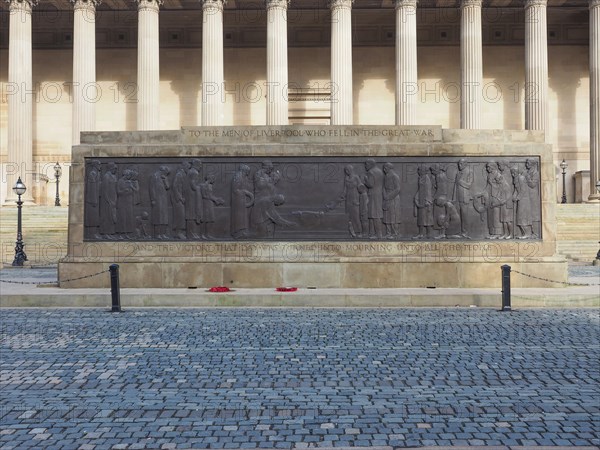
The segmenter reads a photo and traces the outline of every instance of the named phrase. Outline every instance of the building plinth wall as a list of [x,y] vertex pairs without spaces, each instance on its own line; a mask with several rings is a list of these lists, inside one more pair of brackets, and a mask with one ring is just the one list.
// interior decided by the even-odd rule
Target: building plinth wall
[[[500,287],[500,266],[507,263],[515,270],[538,278],[513,275],[513,285],[517,287],[556,287],[567,278],[566,261],[556,253],[555,185],[551,146],[545,143],[543,132],[531,131],[441,129],[437,126],[284,126],[280,127],[195,127],[172,131],[122,132],[91,132],[82,134],[81,145],[73,147],[70,187],[69,253],[59,264],[59,280],[78,278],[105,270],[112,262],[121,265],[121,287],[185,288],[224,285],[232,287],[274,287],[278,286],[364,288],[385,287]],[[383,194],[394,191],[394,178],[403,195],[402,233],[357,236],[334,240],[310,239],[310,232],[301,240],[283,240],[275,234],[266,239],[252,239],[253,235],[236,235],[228,241],[202,238],[203,230],[185,229],[182,210],[178,213],[173,206],[186,171],[186,161],[207,161],[225,157],[247,162],[251,156],[259,161],[286,157],[305,158],[317,164],[336,158],[361,158],[355,161],[372,159],[384,174],[381,179]],[[524,184],[524,160],[539,161],[538,217],[533,217],[536,235],[522,240],[519,231],[508,239],[500,239],[490,227],[490,236],[481,237],[481,225],[477,237],[462,236],[459,229],[442,236],[439,229],[419,238],[419,200],[417,174],[405,174],[402,158],[412,158],[424,167],[439,169],[439,162],[450,157],[462,158],[474,167],[476,158],[492,163],[506,159]],[[153,224],[160,223],[148,205],[148,216],[135,219],[149,221],[150,230],[141,232],[142,228],[119,236],[119,231],[89,230],[94,210],[89,208],[91,189],[97,188],[102,202],[102,177],[108,173],[111,162],[127,161],[108,182],[124,193],[137,157],[141,161],[155,160],[158,168],[165,157],[182,162],[181,166],[167,174],[169,229],[162,231]],[[464,200],[471,219],[492,221],[480,191],[492,177],[480,167],[478,188],[466,189],[472,195],[459,198],[455,192],[457,179],[456,162],[452,162],[452,170],[447,170],[447,177],[427,174],[436,189],[435,202],[441,207],[442,189],[446,188],[446,215],[435,213],[436,221],[453,214],[456,226],[460,198]],[[212,198],[211,214],[218,218],[233,208],[234,199],[223,194],[223,186],[233,186],[234,178],[246,170],[235,162],[214,176],[214,195],[208,168],[201,173],[203,200]],[[333,181],[323,200],[326,207],[320,215],[349,213],[348,189],[356,183],[368,185],[365,169],[354,163],[356,174],[342,174]],[[108,277],[91,277],[61,284],[61,287],[108,287]],[[151,181],[137,179],[139,205],[153,196]],[[260,163],[254,167],[254,196],[250,191],[248,204],[259,201],[258,185],[270,177],[260,179]],[[100,181],[95,185],[89,183],[92,162],[101,168],[92,175]],[[384,223],[392,221],[388,212],[390,203],[383,203]],[[282,184],[291,183],[295,174],[282,173]],[[280,206],[284,200],[282,194],[279,201],[273,201],[273,211],[285,211]],[[293,203],[294,189],[286,191],[286,199]],[[386,158],[394,162],[394,169],[384,165]],[[264,187],[271,193],[278,190],[274,185]],[[300,211],[306,216],[313,217],[315,211]],[[520,221],[516,209],[512,214],[513,221]],[[326,203],[330,198],[340,198],[340,202]],[[286,220],[292,216],[281,213]]]

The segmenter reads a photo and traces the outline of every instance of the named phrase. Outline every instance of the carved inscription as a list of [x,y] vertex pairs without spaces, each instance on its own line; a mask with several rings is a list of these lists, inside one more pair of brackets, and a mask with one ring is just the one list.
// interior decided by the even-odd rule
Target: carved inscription
[[435,130],[431,128],[422,128],[402,129],[398,128],[382,129],[347,127],[349,128],[339,129],[334,128],[330,129],[319,128],[297,129],[292,128],[286,129],[257,129],[245,128],[239,129],[233,128],[221,129],[215,128],[191,130],[186,130],[190,138],[242,138],[246,139],[251,138],[286,138],[297,137],[316,138],[347,137],[352,138],[385,137],[407,138],[408,137],[422,137],[435,138]]
[[85,188],[85,240],[229,241],[250,240],[286,241],[305,240],[397,240],[541,239],[541,210],[539,159],[519,157],[479,158],[438,157],[434,158],[402,157],[361,158],[355,157],[282,157],[263,159],[250,157],[228,158],[87,158]]

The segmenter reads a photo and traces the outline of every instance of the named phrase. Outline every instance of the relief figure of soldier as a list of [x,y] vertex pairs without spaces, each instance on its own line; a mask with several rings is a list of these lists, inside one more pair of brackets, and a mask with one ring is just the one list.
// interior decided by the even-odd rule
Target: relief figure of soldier
[[[186,235],[188,239],[199,239],[200,237],[198,230],[198,225],[196,222],[196,186],[199,182],[198,181],[200,174],[197,167],[201,167],[201,163],[198,159],[192,161],[188,161],[187,165],[186,174],[184,194],[185,208]],[[194,161],[198,161],[199,162],[194,165]]]
[[487,217],[488,234],[487,239],[496,239],[500,237],[499,231],[502,227],[500,221],[500,207],[506,200],[500,183],[497,162],[491,161],[486,164],[487,179],[485,191],[475,196],[479,203],[475,203],[475,209],[483,215],[484,211]]
[[502,203],[500,206],[500,220],[504,232],[500,239],[513,239],[513,216],[514,214],[512,198],[514,189],[512,177],[510,171],[506,162],[500,161],[498,163],[498,179],[502,193]]
[[540,193],[539,178],[539,174],[536,160],[530,158],[525,161],[526,171],[525,175],[527,184],[529,188],[530,204],[532,209],[531,214],[533,225],[533,237],[536,238],[538,237],[535,230],[541,230],[541,218],[539,206]]
[[473,199],[471,192],[471,188],[473,183],[473,172],[464,159],[460,159],[457,164],[458,168],[458,171],[456,175],[453,196],[454,201],[458,204],[458,208],[460,220],[461,228],[460,236],[464,238],[469,238],[468,233],[468,225],[467,223],[468,211]]
[[186,188],[188,187],[187,172],[189,165],[188,161],[184,161],[177,170],[173,182],[171,191],[172,213],[173,218],[172,223],[173,236],[178,239],[186,239]]
[[383,188],[384,176],[382,170],[376,166],[376,162],[372,159],[365,160],[366,173],[364,177],[363,184],[366,186],[368,195],[368,208],[369,230],[369,238],[374,239],[383,239]]
[[92,160],[89,166],[85,182],[85,225],[88,238],[100,239],[99,231],[100,219],[100,203],[101,177],[101,163],[97,160]]
[[236,239],[248,237],[250,229],[250,209],[254,203],[254,188],[252,180],[250,177],[250,167],[243,163],[235,174],[232,181],[231,192],[231,235]]
[[434,190],[434,182],[430,173],[430,168],[424,164],[417,167],[418,181],[418,186],[417,191],[414,197],[414,214],[417,218],[418,234],[413,239],[429,238],[431,229],[434,224],[433,212]]
[[100,231],[102,238],[109,239],[116,233],[117,213],[117,166],[114,162],[110,162],[102,178],[100,194]]
[[392,163],[386,162],[383,166],[384,179],[383,202],[383,222],[386,228],[386,238],[392,239],[398,236],[399,232],[399,226],[401,223],[401,200],[400,193],[401,185],[399,176],[395,171]]
[[[439,236],[443,236],[444,230],[437,224],[442,223],[439,215],[445,214],[445,207],[437,205],[439,204],[444,205],[448,196],[448,180],[446,170],[446,168],[442,165],[435,163],[430,168],[432,178],[433,176],[434,196],[433,208],[434,220],[433,228],[439,232]],[[435,201],[443,196],[443,201],[440,202]]]
[[214,237],[211,235],[215,221],[215,205],[219,206],[224,204],[223,199],[214,195],[213,189],[216,178],[215,174],[208,174],[205,178],[205,182],[201,184],[201,191],[203,202],[202,233],[202,239],[211,239]]
[[168,177],[170,173],[169,166],[160,166],[160,168],[152,174],[150,182],[151,220],[153,227],[153,233],[155,238],[160,239],[168,239],[169,217],[170,213],[169,208],[169,191],[171,187]]
[[445,195],[437,196],[434,201],[438,211],[435,217],[437,227],[440,231],[439,236],[438,234],[434,239],[461,238],[460,229],[460,225],[461,223],[459,214],[453,203],[447,199]]
[[202,162],[198,159],[193,159],[191,162],[191,166],[188,171],[187,175],[189,190],[186,190],[187,197],[186,218],[186,230],[188,239],[201,239],[201,233],[200,229],[203,215],[203,201],[201,189],[202,181]]
[[117,184],[117,232],[120,239],[129,239],[133,238],[135,231],[135,219],[134,208],[136,200],[136,194],[139,186],[133,178],[135,172],[131,169],[125,169]]
[[274,170],[274,166],[270,160],[263,161],[261,169],[257,170],[254,176],[254,203],[250,215],[250,222],[253,232],[258,233],[258,228],[266,219],[266,210],[270,208],[276,193],[275,188],[281,177],[279,171]]
[[358,187],[359,199],[359,214],[362,232],[361,237],[366,237],[367,235],[369,225],[368,212],[368,191],[365,185],[361,183]]
[[344,190],[338,201],[344,201],[345,207],[345,211],[348,217],[348,229],[351,236],[355,238],[360,237],[367,230],[362,228],[360,217],[360,197],[359,188],[362,184],[359,176],[354,171],[354,167],[351,165],[346,165],[344,169],[345,176],[344,179]]
[[519,171],[517,167],[513,167],[511,170],[514,186],[513,200],[516,210],[515,221],[522,235],[517,237],[517,239],[526,239],[535,237],[533,230],[532,212],[530,194],[530,189],[527,182],[527,176],[523,173]]

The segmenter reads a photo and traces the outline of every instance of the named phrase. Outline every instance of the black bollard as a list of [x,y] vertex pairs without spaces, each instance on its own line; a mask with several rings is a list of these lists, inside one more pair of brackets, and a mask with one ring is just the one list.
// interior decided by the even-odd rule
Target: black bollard
[[111,287],[112,307],[111,312],[121,312],[120,297],[119,269],[119,264],[113,264],[109,266],[111,283]]
[[511,267],[508,265],[501,266],[502,276],[502,311],[511,311]]

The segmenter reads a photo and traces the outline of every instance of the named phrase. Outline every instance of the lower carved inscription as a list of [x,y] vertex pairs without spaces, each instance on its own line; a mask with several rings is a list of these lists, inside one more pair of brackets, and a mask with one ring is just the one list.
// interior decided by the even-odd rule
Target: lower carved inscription
[[406,157],[365,158],[347,157],[324,158],[280,157],[267,160],[256,158],[137,158],[86,158],[85,200],[84,223],[86,240],[337,240],[536,239],[541,237],[541,204],[539,158],[500,157],[496,159],[444,157],[428,158]]

